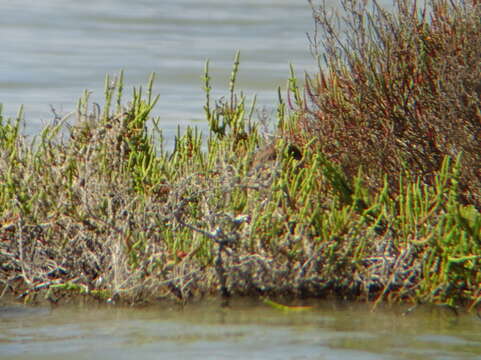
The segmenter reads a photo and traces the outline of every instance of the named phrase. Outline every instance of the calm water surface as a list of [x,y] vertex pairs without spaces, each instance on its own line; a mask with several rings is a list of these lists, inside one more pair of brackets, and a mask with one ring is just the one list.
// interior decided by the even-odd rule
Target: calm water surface
[[475,317],[464,315],[457,317],[450,313],[439,309],[421,308],[407,317],[403,316],[400,309],[380,310],[373,313],[365,306],[337,305],[330,303],[314,304],[312,311],[301,313],[284,313],[258,303],[238,303],[224,309],[218,304],[205,304],[183,308],[163,306],[140,309],[82,307],[50,309],[42,308],[0,307],[0,359],[150,359],[337,359],[481,359],[481,320]]
[[[316,61],[312,58],[306,33],[315,29],[308,0],[82,0],[0,0],[0,99],[6,115],[14,116],[21,104],[25,104],[27,133],[34,134],[53,117],[50,105],[62,116],[75,109],[75,103],[85,89],[92,90],[92,101],[102,102],[105,74],[117,74],[120,69],[124,69],[128,88],[146,83],[150,73],[155,72],[157,77],[155,90],[161,97],[155,114],[161,117],[166,137],[171,138],[177,127],[195,124],[204,128],[202,79],[204,63],[210,58],[215,97],[225,95],[234,55],[237,49],[241,51],[241,70],[239,76],[239,88],[249,95],[257,94],[260,107],[272,113],[277,100],[277,86],[285,87],[291,62],[301,77],[304,71],[314,72]],[[329,6],[335,7],[338,3],[334,0],[326,0]],[[381,0],[386,6],[391,0]]]
[[0,0],[0,103],[4,103],[4,113],[13,116],[21,104],[25,105],[28,132],[33,133],[52,118],[50,104],[62,115],[74,110],[77,100],[85,88],[93,91],[93,100],[101,101],[105,74],[115,74],[121,69],[125,70],[126,82],[131,86],[145,84],[151,72],[157,73],[156,92],[162,96],[156,110],[167,131],[173,132],[177,125],[204,124],[202,78],[205,61],[210,58],[216,96],[225,94],[235,52],[241,50],[241,68],[239,86],[248,94],[257,94],[261,105],[275,105],[277,86],[284,86],[289,73],[289,61],[300,71],[313,70],[315,62],[310,54],[306,33],[313,29],[312,15],[307,1],[303,0],[113,0],[14,0]]

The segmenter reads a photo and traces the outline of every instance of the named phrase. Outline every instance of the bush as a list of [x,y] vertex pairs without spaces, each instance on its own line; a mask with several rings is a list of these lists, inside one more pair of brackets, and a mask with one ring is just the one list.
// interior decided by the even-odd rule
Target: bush
[[[401,8],[399,19],[376,8],[372,14],[359,7],[358,30],[340,52],[335,49],[336,33],[328,32],[326,60],[329,67],[307,85],[309,104],[303,99],[294,76],[289,83],[299,112],[287,112],[282,99],[278,109],[279,131],[272,139],[262,132],[260,125],[251,121],[255,107],[234,90],[239,60],[237,54],[227,96],[211,104],[208,65],[204,76],[206,96],[205,112],[210,131],[207,138],[191,127],[175,138],[175,148],[169,153],[162,148],[163,140],[158,121],[149,114],[157,99],[152,96],[152,79],[145,94],[136,89],[129,103],[122,104],[122,76],[112,84],[107,80],[104,106],[89,107],[87,95],[80,101],[76,121],[70,124],[64,119],[44,128],[33,145],[20,132],[21,119],[3,119],[0,112],[0,294],[12,293],[29,303],[44,297],[53,303],[80,296],[137,304],[170,298],[183,302],[209,295],[278,296],[309,297],[380,301],[463,305],[475,310],[481,303],[481,213],[470,202],[479,205],[479,166],[475,139],[469,132],[477,123],[468,116],[478,110],[479,97],[474,97],[475,85],[469,85],[469,74],[476,83],[476,73],[463,68],[479,49],[471,46],[472,57],[442,56],[438,47],[426,47],[438,32],[448,48],[448,27],[436,18],[460,17],[451,26],[475,27],[474,20],[460,20],[471,16],[465,8],[445,5],[445,16],[435,3],[431,20],[414,6]],[[441,60],[465,71],[440,72]],[[328,31],[329,24],[318,11],[317,20]],[[468,93],[472,108],[461,106]],[[462,32],[451,30],[456,36],[468,40]],[[421,48],[434,54],[421,56]],[[146,126],[153,119],[152,132]]]
[[348,178],[354,178],[360,166],[364,169],[366,183],[372,190],[381,187],[386,175],[391,188],[395,189],[400,175],[406,172],[414,178],[419,178],[424,184],[433,185],[435,174],[440,170],[444,157],[456,158],[461,154],[460,199],[464,204],[471,204],[481,208],[481,61],[481,6],[446,0],[430,0],[424,8],[419,7],[415,0],[395,0],[396,12],[390,12],[382,8],[374,1],[370,9],[366,1],[342,0],[343,15],[331,16],[325,6],[314,10],[317,29],[312,41],[317,53],[323,60],[318,76],[307,78],[305,100],[296,93],[297,104],[296,109],[300,111],[300,133],[291,134],[295,141],[303,143],[311,142],[316,149],[341,166]]

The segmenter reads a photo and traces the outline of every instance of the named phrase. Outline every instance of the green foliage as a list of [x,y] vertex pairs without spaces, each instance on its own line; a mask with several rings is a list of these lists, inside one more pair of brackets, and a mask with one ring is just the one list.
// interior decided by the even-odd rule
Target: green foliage
[[[270,296],[283,295],[324,297],[333,294],[342,298],[381,301],[431,302],[475,308],[480,301],[481,265],[481,216],[475,202],[478,191],[465,182],[467,153],[444,154],[426,176],[405,166],[411,159],[402,155],[373,172],[370,162],[345,163],[349,156],[332,152],[344,140],[341,136],[320,145],[323,133],[302,134],[308,103],[292,70],[286,102],[280,97],[277,133],[273,139],[267,139],[253,119],[255,100],[248,108],[246,97],[235,90],[240,56],[236,54],[227,97],[212,103],[208,64],[203,78],[207,101],[204,108],[210,131],[206,138],[194,127],[178,133],[172,151],[164,150],[159,120],[150,115],[159,98],[153,95],[153,75],[145,91],[135,88],[129,103],[123,104],[123,73],[113,80],[107,76],[104,105],[90,104],[88,91],[78,103],[76,120],[69,124],[66,118],[43,129],[31,145],[20,133],[21,115],[15,120],[0,118],[0,282],[9,289],[31,295],[46,289],[138,303],[169,297],[184,301],[211,293]],[[342,83],[341,75],[352,76],[352,62],[337,67],[330,62],[330,74],[321,73],[318,80],[324,95],[312,92],[311,96],[360,115],[345,93],[350,83]],[[365,78],[372,95],[399,86],[371,71]],[[330,115],[326,128],[352,121],[344,112],[309,113],[313,116]],[[359,156],[357,144],[350,141],[348,149]],[[370,134],[365,127],[361,135],[376,138],[376,129]],[[374,62],[377,51],[370,47],[368,58]],[[282,310],[282,305],[266,299],[268,305]]]
[[237,52],[234,59],[234,63],[229,83],[229,93],[227,97],[219,100],[213,109],[211,108],[210,95],[211,88],[210,83],[209,66],[209,62],[206,63],[204,78],[204,86],[206,97],[206,104],[204,108],[211,133],[218,139],[222,139],[228,134],[232,139],[232,143],[236,144],[240,141],[248,139],[248,133],[251,134],[256,131],[256,125],[253,123],[252,118],[256,102],[255,97],[249,110],[246,107],[246,97],[241,93],[240,95],[236,94],[235,89],[236,81],[239,69],[240,59],[240,53]]

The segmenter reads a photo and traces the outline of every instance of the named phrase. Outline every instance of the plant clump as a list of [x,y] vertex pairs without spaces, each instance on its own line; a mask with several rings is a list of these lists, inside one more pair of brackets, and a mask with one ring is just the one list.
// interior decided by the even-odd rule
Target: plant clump
[[[374,14],[364,13],[356,19],[373,23],[369,33],[388,39],[410,39],[405,49],[412,64],[403,58],[389,57],[398,64],[383,63],[384,54],[400,50],[382,42],[368,43],[365,37],[361,53],[328,53],[330,68],[307,82],[305,101],[294,77],[290,79],[290,94],[286,102],[280,97],[276,133],[269,137],[253,119],[254,107],[234,88],[240,59],[237,54],[227,97],[211,103],[208,65],[204,77],[206,96],[205,114],[211,131],[206,138],[192,127],[176,137],[173,151],[163,149],[159,120],[152,118],[151,111],[158,99],[152,96],[152,78],[146,91],[135,90],[129,103],[124,104],[122,75],[113,81],[107,77],[104,107],[89,105],[87,92],[80,102],[74,123],[65,118],[44,128],[32,144],[20,133],[21,115],[16,119],[0,118],[0,291],[30,302],[43,297],[55,303],[71,296],[137,304],[171,298],[183,302],[206,296],[251,296],[334,297],[353,300],[448,304],[476,309],[481,302],[481,218],[475,164],[474,140],[459,141],[460,136],[468,137],[468,126],[476,130],[476,122],[460,117],[459,123],[443,122],[449,114],[438,96],[449,94],[453,106],[462,100],[448,85],[424,76],[435,73],[439,62],[416,63],[420,45],[414,28],[431,37],[434,25],[441,36],[458,34],[436,20],[445,4],[443,19],[464,15],[466,27],[471,15],[437,0],[432,3],[433,20],[428,21],[428,10],[418,13],[401,0],[398,19],[376,8]],[[414,66],[420,78],[419,87],[402,80],[410,72],[401,66]],[[477,100],[471,91],[471,110],[459,114],[475,114]],[[404,95],[404,105],[386,106],[399,100],[393,92]],[[451,75],[456,86],[460,86],[459,71]],[[346,46],[362,47],[351,39]],[[447,149],[439,147],[443,138]],[[427,99],[429,87],[434,95]],[[447,133],[441,125],[450,126]]]
[[373,189],[380,188],[386,176],[389,183],[394,189],[400,176],[406,174],[432,187],[446,156],[462,158],[459,183],[460,197],[464,204],[471,204],[481,210],[481,150],[480,146],[481,126],[481,7],[476,4],[443,0],[430,0],[422,7],[412,0],[394,1],[396,12],[388,12],[375,1],[344,0],[340,2],[344,10],[343,15],[333,16],[326,7],[314,9],[314,16],[317,26],[312,42],[318,56],[325,61],[317,76],[308,78],[305,98],[296,94],[298,102],[295,106],[301,112],[299,124],[304,133],[292,135],[299,141],[304,143],[314,138],[313,147],[341,166],[347,176],[353,178],[361,166],[365,174],[365,184]]

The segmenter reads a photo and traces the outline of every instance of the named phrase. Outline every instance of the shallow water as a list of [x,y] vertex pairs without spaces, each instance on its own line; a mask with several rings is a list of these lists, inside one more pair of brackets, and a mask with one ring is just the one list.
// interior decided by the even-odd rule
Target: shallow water
[[141,309],[106,307],[62,307],[57,309],[12,307],[0,309],[0,359],[133,359],[345,359],[481,359],[481,319],[464,314],[457,317],[448,311],[438,308],[420,308],[408,316],[402,316],[402,309],[388,309],[371,312],[366,305],[342,305],[331,303],[314,303],[312,310],[300,313],[284,313],[257,302],[236,302],[225,308],[214,302],[184,307],[162,305]]
[[[289,72],[289,63],[293,64],[301,76],[304,71],[313,72],[316,67],[309,50],[309,44],[306,34],[315,28],[307,0],[120,0],[14,0],[0,0],[0,101],[4,106],[4,113],[13,117],[21,104],[25,104],[27,133],[34,134],[53,117],[50,105],[62,116],[71,112],[84,89],[92,90],[92,101],[102,102],[105,74],[117,74],[120,69],[124,70],[128,87],[146,84],[150,73],[155,72],[157,76],[155,90],[161,97],[155,114],[160,116],[166,137],[171,139],[177,127],[195,124],[205,128],[202,106],[204,102],[202,78],[205,61],[210,58],[215,96],[225,95],[235,52],[241,50],[241,69],[239,75],[239,88],[249,95],[257,94],[260,107],[265,106],[268,114],[272,114],[277,100],[277,86],[285,87]],[[338,3],[333,0],[326,0],[331,7]],[[383,0],[386,5],[391,1]]]

